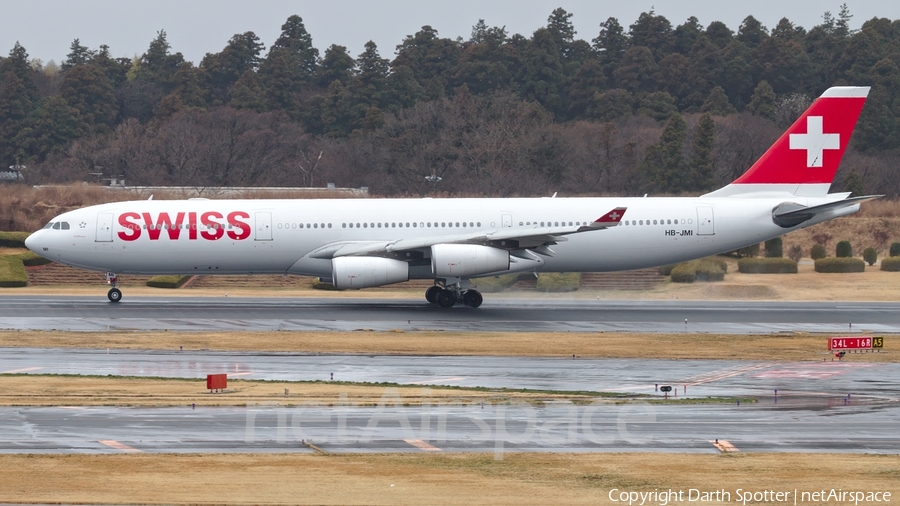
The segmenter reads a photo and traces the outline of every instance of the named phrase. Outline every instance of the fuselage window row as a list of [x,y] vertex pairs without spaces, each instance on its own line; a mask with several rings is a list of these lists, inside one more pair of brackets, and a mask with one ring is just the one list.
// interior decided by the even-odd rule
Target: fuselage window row
[[[679,224],[679,219],[669,219],[667,220],[646,220],[626,220],[622,223],[626,226],[660,225],[675,225]],[[692,224],[692,219],[680,219],[680,224]]]

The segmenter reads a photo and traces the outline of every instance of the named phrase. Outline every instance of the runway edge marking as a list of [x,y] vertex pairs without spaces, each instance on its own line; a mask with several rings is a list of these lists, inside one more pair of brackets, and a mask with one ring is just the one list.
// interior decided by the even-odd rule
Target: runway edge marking
[[114,440],[99,440],[98,442],[106,446],[120,450],[124,452],[133,453],[143,453],[143,451],[124,444]]
[[729,442],[729,441],[717,439],[708,441],[713,444],[719,450],[724,453],[730,453],[737,452],[741,451]]
[[443,450],[430,444],[419,439],[404,439],[405,442],[424,451],[443,451]]

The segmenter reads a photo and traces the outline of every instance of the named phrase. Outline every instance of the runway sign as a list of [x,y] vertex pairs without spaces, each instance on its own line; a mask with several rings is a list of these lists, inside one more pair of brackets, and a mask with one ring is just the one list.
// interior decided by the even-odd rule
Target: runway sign
[[207,377],[207,389],[212,390],[221,390],[227,388],[227,374],[208,374]]
[[883,338],[874,338],[870,336],[857,336],[853,337],[833,337],[829,338],[829,345],[828,349],[833,351],[838,350],[862,350],[876,348],[881,348],[883,345]]

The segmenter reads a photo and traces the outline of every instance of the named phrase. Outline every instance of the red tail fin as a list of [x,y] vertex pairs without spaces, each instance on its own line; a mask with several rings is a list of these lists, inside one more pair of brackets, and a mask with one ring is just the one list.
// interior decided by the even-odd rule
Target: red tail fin
[[743,193],[738,185],[754,185],[753,191],[766,191],[755,185],[789,185],[785,189],[799,185],[821,185],[825,191],[834,178],[869,91],[869,87],[832,87],[825,91],[767,151],[754,165],[728,187],[727,194]]

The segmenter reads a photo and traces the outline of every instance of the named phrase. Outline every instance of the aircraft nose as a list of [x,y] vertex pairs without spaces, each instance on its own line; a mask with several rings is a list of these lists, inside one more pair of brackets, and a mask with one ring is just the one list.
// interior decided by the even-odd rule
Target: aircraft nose
[[38,237],[43,231],[37,231],[28,236],[25,241],[25,245],[31,252],[39,253],[41,248],[39,244]]

